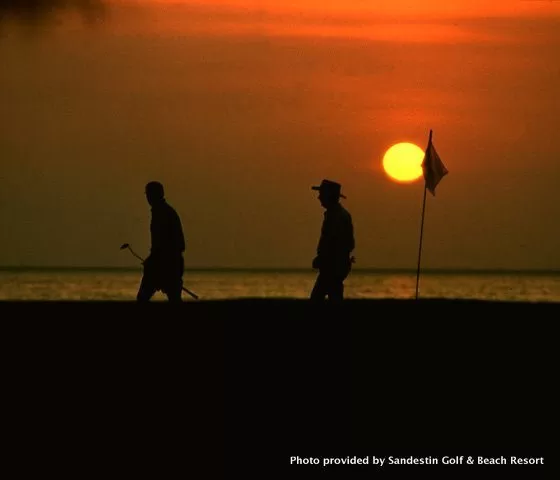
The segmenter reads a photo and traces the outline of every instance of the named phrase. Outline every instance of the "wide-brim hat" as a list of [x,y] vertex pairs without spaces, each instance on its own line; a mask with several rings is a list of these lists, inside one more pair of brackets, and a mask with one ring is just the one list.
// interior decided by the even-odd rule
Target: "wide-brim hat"
[[337,182],[327,179],[323,179],[320,185],[310,187],[314,190],[327,193],[329,195],[335,195],[342,198],[346,198],[346,196],[341,193],[341,185]]

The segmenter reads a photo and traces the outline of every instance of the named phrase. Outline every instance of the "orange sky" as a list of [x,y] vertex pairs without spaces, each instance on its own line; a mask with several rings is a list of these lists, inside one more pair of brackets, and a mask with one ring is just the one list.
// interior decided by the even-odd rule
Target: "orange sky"
[[[421,182],[405,186],[390,181],[381,169],[382,154],[396,141],[411,141],[424,148],[429,129],[433,129],[435,145],[450,172],[427,203],[423,260],[425,267],[506,268],[560,268],[560,229],[553,220],[560,217],[560,146],[556,134],[560,108],[560,7],[560,2],[422,2],[421,13],[416,2],[391,1],[391,18],[367,7],[369,2],[298,2],[224,2],[208,2],[171,7],[160,4],[115,7],[113,2],[105,23],[91,27],[62,19],[29,36],[15,26],[4,27],[0,45],[3,66],[0,76],[2,179],[0,194],[0,265],[131,265],[116,247],[128,241],[141,253],[147,252],[149,211],[142,192],[145,181],[158,178],[167,186],[168,197],[183,217],[188,241],[186,260],[188,266],[307,267],[314,253],[323,212],[309,187],[327,176],[342,182],[348,198],[345,203],[355,217],[358,267],[416,268],[422,193]],[[408,4],[406,16],[398,12]]]
[[[151,12],[147,23],[162,34],[183,34],[187,31],[220,34],[247,34],[323,36],[331,36],[391,41],[450,41],[455,42],[492,40],[502,33],[501,40],[509,40],[505,33],[478,32],[460,23],[477,19],[504,18],[539,18],[560,15],[560,2],[545,0],[496,0],[491,2],[479,0],[437,1],[396,0],[389,2],[373,2],[366,0],[321,2],[312,0],[293,1],[269,0],[119,0],[125,4],[159,6]],[[136,23],[145,32],[148,25]]]
[[[422,2],[415,0],[393,0],[389,2],[378,2],[370,0],[331,0],[326,2],[321,0],[189,0],[136,0],[136,2],[145,4],[190,5],[214,5],[222,7],[234,7],[242,9],[255,9],[273,11],[302,11],[307,10],[314,11],[324,14],[336,14],[354,12],[365,12],[378,15],[396,15],[408,14],[412,15],[459,16],[467,16],[522,15],[528,13],[543,13],[558,12],[558,7],[553,0],[494,0],[490,2],[486,0],[426,0]],[[134,2],[135,0],[120,0],[124,2]]]

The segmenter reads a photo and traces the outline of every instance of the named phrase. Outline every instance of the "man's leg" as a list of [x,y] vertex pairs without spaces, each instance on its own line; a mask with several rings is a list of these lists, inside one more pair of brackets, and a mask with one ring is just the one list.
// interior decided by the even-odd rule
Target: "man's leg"
[[182,281],[180,282],[176,282],[176,283],[165,290],[165,293],[169,301],[170,302],[175,303],[182,302]]
[[157,290],[155,286],[153,281],[151,280],[149,276],[144,275],[141,282],[137,295],[137,302],[148,302],[153,296]]
[[329,300],[335,303],[340,303],[343,301],[344,287],[343,278],[339,277],[332,277],[329,282],[328,290],[328,294]]
[[325,276],[320,273],[318,275],[310,296],[310,300],[316,302],[320,302],[324,301],[327,293],[327,288],[325,280]]
[[166,287],[164,291],[169,301],[170,302],[175,303],[182,302],[183,272],[184,274],[184,258],[181,256],[168,265]]

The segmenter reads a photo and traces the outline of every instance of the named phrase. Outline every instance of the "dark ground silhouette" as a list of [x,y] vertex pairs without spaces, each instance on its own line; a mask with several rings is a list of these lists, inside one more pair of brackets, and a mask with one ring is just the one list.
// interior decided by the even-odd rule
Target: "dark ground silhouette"
[[[542,304],[430,300],[345,301],[338,310],[313,307],[309,301],[241,300],[189,302],[175,305],[164,302],[141,305],[134,302],[0,303],[2,319],[4,408],[7,415],[3,434],[12,441],[4,456],[11,461],[21,460],[22,471],[41,465],[42,471],[57,470],[59,478],[82,472],[144,473],[162,478],[173,472],[186,476],[203,469],[207,478],[308,478],[319,476],[377,478],[382,472],[362,467],[340,467],[327,470],[290,466],[290,456],[431,455],[542,456],[547,443],[551,406],[552,359],[549,345],[560,304]],[[476,467],[468,478],[492,478],[516,471],[526,478],[542,478],[543,467]],[[457,478],[459,468],[403,466],[399,473]]]

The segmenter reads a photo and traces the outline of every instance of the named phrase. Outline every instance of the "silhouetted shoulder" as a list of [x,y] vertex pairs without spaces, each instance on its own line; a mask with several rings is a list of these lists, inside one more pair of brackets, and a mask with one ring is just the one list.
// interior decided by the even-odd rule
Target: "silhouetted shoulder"
[[339,223],[346,223],[350,222],[351,224],[352,218],[350,212],[344,208],[341,204],[337,204],[335,207],[328,209],[325,213],[325,217],[334,222]]
[[351,220],[352,218],[351,214],[343,205],[339,204],[340,205],[341,215],[343,215],[346,219]]

